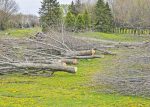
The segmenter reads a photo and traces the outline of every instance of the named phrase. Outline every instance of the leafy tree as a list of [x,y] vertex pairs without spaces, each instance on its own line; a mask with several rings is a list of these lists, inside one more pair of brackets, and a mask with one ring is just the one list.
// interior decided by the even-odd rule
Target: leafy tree
[[91,21],[90,16],[87,10],[86,9],[83,15],[84,20],[84,24],[85,28],[87,31],[89,29],[91,25]]
[[74,30],[75,26],[75,18],[74,14],[73,14],[70,12],[68,12],[66,17],[65,20],[66,29],[70,31]]
[[83,31],[85,23],[84,19],[82,14],[80,14],[77,16],[76,23],[76,30],[79,31]]
[[40,20],[43,26],[43,30],[46,31],[47,26],[52,27],[56,27],[54,28],[58,27],[61,21],[62,17],[62,13],[60,7],[59,2],[56,1],[58,0],[43,0],[42,5],[39,12],[40,16]]

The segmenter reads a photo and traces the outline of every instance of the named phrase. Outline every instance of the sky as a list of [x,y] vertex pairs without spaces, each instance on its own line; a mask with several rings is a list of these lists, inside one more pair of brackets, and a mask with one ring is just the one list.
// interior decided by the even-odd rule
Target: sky
[[[43,1],[41,0],[15,0],[16,2],[19,6],[19,12],[21,12],[25,14],[33,14],[38,15],[39,7],[40,9],[41,5],[40,1]],[[65,4],[70,4],[72,0],[57,0],[62,4],[62,3]]]

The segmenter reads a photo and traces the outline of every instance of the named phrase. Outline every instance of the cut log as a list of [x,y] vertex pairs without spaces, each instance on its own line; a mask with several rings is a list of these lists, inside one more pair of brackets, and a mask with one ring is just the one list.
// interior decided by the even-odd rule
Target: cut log
[[73,58],[78,59],[91,59],[100,58],[104,58],[104,56],[103,55],[99,56],[101,55],[94,55],[92,56],[73,56],[68,59],[72,58],[71,59]]
[[79,63],[78,62],[77,59],[62,59],[59,61],[66,63],[67,64],[71,64],[75,65]]
[[32,70],[30,69],[39,70],[50,70],[55,72],[60,71],[62,71],[70,73],[76,73],[77,71],[77,67],[66,66],[65,62],[64,64],[57,64],[59,63],[53,64],[47,64],[33,63],[12,63],[10,64],[18,69],[28,69]]
[[89,50],[79,51],[68,51],[63,55],[65,56],[69,56],[67,57],[72,56],[86,56],[95,55],[96,51],[92,49],[93,50]]

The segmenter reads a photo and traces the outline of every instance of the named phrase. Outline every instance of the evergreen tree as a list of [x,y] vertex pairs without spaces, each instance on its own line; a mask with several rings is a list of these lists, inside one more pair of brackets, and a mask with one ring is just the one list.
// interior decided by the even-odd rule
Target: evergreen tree
[[69,10],[74,16],[76,13],[75,4],[72,0],[70,7],[69,5]]
[[62,15],[60,7],[59,2],[56,1],[58,0],[42,0],[44,1],[40,3],[42,3],[42,7],[41,7],[39,12],[40,16],[40,20],[43,26],[43,30],[47,30],[46,29],[47,26],[52,27],[58,27],[60,22],[62,18]]
[[105,23],[106,25],[105,20],[105,8],[106,10],[105,4],[103,0],[98,0],[96,4],[95,12],[96,18],[95,23],[95,27],[96,31],[105,31]]
[[79,31],[83,31],[84,27],[85,24],[84,19],[82,14],[80,14],[77,16],[76,23],[76,30]]
[[73,31],[75,28],[75,18],[74,14],[73,14],[70,12],[68,12],[66,17],[65,20],[65,25],[67,30],[69,31]]
[[105,17],[106,21],[107,32],[111,32],[114,26],[113,25],[113,18],[111,10],[107,1],[106,6],[106,11],[105,9],[106,15],[106,19]]
[[90,28],[91,24],[90,16],[87,10],[86,9],[83,16],[84,20],[84,25],[86,30],[88,30]]
[[75,14],[76,16],[81,13],[82,9],[82,5],[80,0],[76,0],[75,7]]

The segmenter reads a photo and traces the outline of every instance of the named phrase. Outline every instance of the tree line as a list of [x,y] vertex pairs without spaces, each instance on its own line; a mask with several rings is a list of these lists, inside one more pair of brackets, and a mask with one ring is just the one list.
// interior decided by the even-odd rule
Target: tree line
[[40,10],[40,17],[42,24],[42,26],[47,28],[47,26],[55,28],[59,26],[59,29],[64,29],[68,31],[75,31],[77,32],[82,31],[80,32],[89,31],[94,31],[120,33],[144,34],[148,33],[150,29],[150,20],[149,22],[150,16],[150,11],[149,13],[150,7],[150,1],[148,0],[97,0],[78,0],[72,1],[70,5],[60,5],[58,1],[56,0],[43,0],[42,4],[42,8]]
[[150,34],[150,0],[106,0],[108,1],[112,11],[114,23],[115,28],[114,31],[118,33],[124,33],[141,34]]
[[39,18],[37,16],[33,15],[25,15],[21,13],[17,13],[19,9],[18,9],[19,7],[17,3],[16,4],[15,0],[0,0],[0,30],[5,30],[9,28],[27,28],[32,27],[39,26]]
[[[72,32],[96,31],[103,32],[123,33],[144,34],[149,33],[150,27],[150,20],[149,22],[150,16],[150,0],[96,0],[77,0],[73,1],[68,5],[60,5],[58,1],[56,0],[43,0],[42,3],[39,13],[40,15],[40,24],[42,25],[43,29],[46,29],[50,27],[56,28],[60,30],[66,30]],[[39,26],[39,19],[37,16],[31,15],[25,15],[20,13],[16,13],[18,12],[18,6],[15,0],[0,0],[0,30],[4,30],[8,28],[26,28],[30,27]]]
[[91,9],[92,10],[89,10],[86,3],[85,2],[81,2],[81,0],[72,1],[70,5],[68,6],[67,13],[65,14],[63,14],[64,9],[61,8],[61,6],[57,0],[43,0],[42,5],[42,6],[40,9],[40,20],[42,23],[43,29],[46,29],[47,27],[51,27],[55,28],[64,25],[64,29],[68,31],[77,31],[75,32],[84,31],[90,31],[88,30],[96,31],[107,32],[111,32],[113,25],[113,17],[108,2],[104,2],[103,0],[99,0],[95,3],[97,4],[92,4]]

